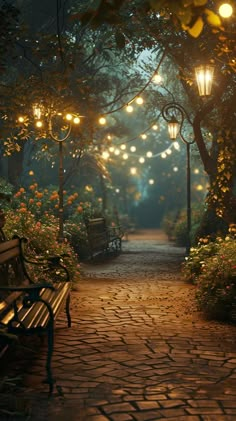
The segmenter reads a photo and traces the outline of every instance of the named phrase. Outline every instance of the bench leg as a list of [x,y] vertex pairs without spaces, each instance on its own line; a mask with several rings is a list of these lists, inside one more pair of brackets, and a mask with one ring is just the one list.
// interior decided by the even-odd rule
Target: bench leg
[[70,293],[67,297],[66,302],[66,313],[67,317],[68,327],[71,327],[71,323],[70,308]]

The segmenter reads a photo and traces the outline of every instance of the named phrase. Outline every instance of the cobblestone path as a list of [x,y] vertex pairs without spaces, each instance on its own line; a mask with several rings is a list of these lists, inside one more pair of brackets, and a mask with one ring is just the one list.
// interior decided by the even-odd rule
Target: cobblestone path
[[180,266],[184,259],[184,250],[170,245],[159,231],[155,231],[138,236],[131,235],[129,241],[124,242],[122,255],[104,262],[82,265],[82,278],[73,294],[72,307],[73,327],[69,330],[65,328],[63,318],[59,323],[56,332],[53,366],[56,383],[55,395],[48,401],[45,389],[40,385],[44,372],[44,363],[45,353],[35,357],[25,375],[25,392],[30,400],[32,419],[37,420],[65,421],[147,421],[161,420],[178,421],[236,421],[236,327],[205,320],[196,309],[194,299],[194,287],[184,282],[181,275]]

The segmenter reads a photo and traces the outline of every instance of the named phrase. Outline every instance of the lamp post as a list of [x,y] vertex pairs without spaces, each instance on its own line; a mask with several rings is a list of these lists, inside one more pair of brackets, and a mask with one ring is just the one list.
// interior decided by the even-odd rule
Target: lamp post
[[[63,243],[64,237],[63,227],[64,219],[64,210],[63,191],[63,187],[64,179],[63,174],[64,170],[63,165],[63,142],[67,140],[71,134],[72,126],[80,123],[80,119],[79,116],[68,113],[63,117],[66,121],[66,127],[61,129],[62,136],[60,137],[53,132],[53,119],[57,117],[63,118],[62,114],[58,113],[51,109],[45,113],[44,109],[41,106],[37,104],[33,106],[33,113],[35,120],[35,124],[38,129],[43,128],[45,119],[47,126],[46,131],[52,140],[58,143],[59,147],[59,188],[58,192],[59,202],[59,210],[58,208],[59,216],[59,226],[58,241]],[[44,120],[40,119],[44,116]]]
[[[177,103],[172,102],[165,105],[162,109],[162,115],[165,120],[168,124],[168,129],[169,135],[171,140],[176,140],[178,134],[183,142],[186,146],[186,178],[187,208],[186,207],[187,214],[187,235],[186,250],[186,254],[189,254],[191,243],[190,237],[191,227],[191,180],[190,149],[191,145],[195,142],[195,138],[191,141],[187,140],[183,135],[182,131],[183,125],[185,118],[192,125],[190,118],[184,107]],[[177,112],[180,117],[180,123],[177,119],[175,115]]]

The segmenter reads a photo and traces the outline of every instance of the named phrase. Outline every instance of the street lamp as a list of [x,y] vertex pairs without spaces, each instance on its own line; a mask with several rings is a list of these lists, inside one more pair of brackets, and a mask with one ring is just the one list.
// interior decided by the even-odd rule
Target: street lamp
[[[171,140],[175,141],[178,134],[186,146],[186,169],[187,191],[187,235],[186,250],[186,254],[189,254],[191,243],[190,237],[191,227],[191,181],[190,158],[190,150],[191,144],[195,143],[195,138],[192,141],[186,140],[182,133],[183,124],[186,117],[188,122],[192,125],[192,123],[188,114],[184,108],[178,103],[173,102],[165,105],[162,109],[162,115],[165,120],[168,124],[168,129],[169,135]],[[180,117],[180,123],[177,119],[175,115],[177,112]]]
[[202,65],[195,67],[195,74],[198,88],[199,96],[203,97],[212,95],[211,94],[213,81],[214,71],[214,66],[210,64],[205,64],[207,65]]
[[[63,165],[63,143],[70,136],[73,125],[77,125],[81,122],[79,116],[68,113],[64,116],[60,113],[58,113],[52,109],[46,111],[41,105],[35,104],[33,107],[33,113],[35,120],[35,124],[38,129],[44,128],[44,120],[47,126],[46,131],[52,140],[56,141],[59,146],[59,190],[58,194],[59,198],[59,226],[58,241],[62,243],[64,239],[63,224],[64,214],[63,191],[63,185],[64,181],[63,172],[64,172]],[[66,121],[66,126],[61,129],[62,136],[60,137],[53,132],[53,120],[58,117],[64,118]]]

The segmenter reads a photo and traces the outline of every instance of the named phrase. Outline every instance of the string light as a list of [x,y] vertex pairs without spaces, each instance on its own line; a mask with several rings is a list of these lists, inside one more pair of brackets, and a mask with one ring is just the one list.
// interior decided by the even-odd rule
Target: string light
[[133,111],[133,106],[129,105],[126,106],[126,110],[128,113],[132,113]]
[[228,3],[223,3],[219,8],[219,12],[220,16],[224,18],[228,18],[232,16],[233,12],[233,10],[232,6]]

